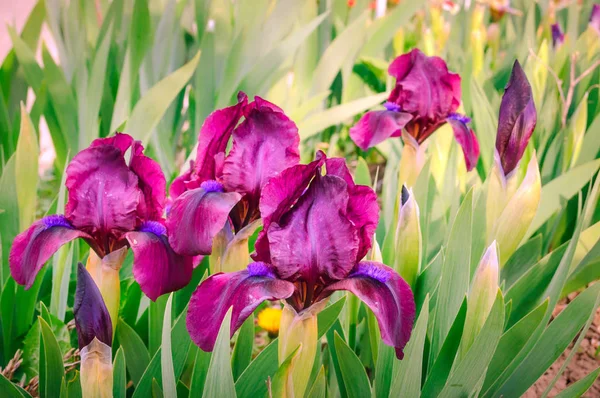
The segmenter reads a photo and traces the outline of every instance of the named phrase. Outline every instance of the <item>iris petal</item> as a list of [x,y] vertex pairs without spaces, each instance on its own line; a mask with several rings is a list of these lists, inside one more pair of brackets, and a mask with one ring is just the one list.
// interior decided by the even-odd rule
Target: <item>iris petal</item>
[[349,196],[346,182],[337,176],[327,175],[315,177],[308,189],[300,198],[294,207],[277,222],[272,222],[267,230],[272,262],[281,278],[288,280],[299,279],[315,282],[321,278],[328,280],[345,278],[356,262],[359,244],[358,228],[354,226],[347,216]]
[[258,205],[261,189],[269,179],[289,167],[299,162],[299,138],[297,126],[276,106],[256,96],[255,101],[247,106],[245,120],[233,131],[233,147],[224,162],[222,180],[227,191],[234,191],[246,194],[246,198],[249,202]]
[[401,135],[402,128],[413,118],[409,113],[392,111],[384,110],[386,111],[371,111],[362,116],[358,123],[350,129],[349,134],[352,139],[363,151],[373,147],[391,137],[397,137]]
[[247,96],[240,92],[238,95],[238,103],[233,106],[217,110],[209,115],[202,126],[198,140],[198,145],[196,161],[196,174],[200,182],[215,178],[215,156],[225,151],[230,138],[233,131],[243,114],[243,110],[247,103]]
[[171,247],[165,234],[166,230],[164,226],[157,222],[150,222],[142,225],[139,231],[129,232],[126,236],[134,255],[133,274],[141,289],[148,297],[154,301],[162,295],[185,287],[191,279],[193,270],[193,258],[175,253]]
[[337,290],[344,290],[352,292],[368,306],[376,316],[381,333],[382,340],[387,344],[394,347],[398,358],[403,359],[403,350],[409,339],[413,327],[416,309],[412,291],[407,283],[392,269],[382,264],[374,262],[360,262],[350,276],[327,287],[321,295],[326,296]]
[[108,311],[99,289],[89,273],[81,263],[79,263],[77,273],[77,285],[73,310],[78,337],[79,347],[83,348],[87,346],[96,338],[103,343],[112,347],[112,322]]
[[306,165],[296,165],[282,171],[278,176],[274,177],[266,184],[261,193],[260,206],[260,211],[263,221],[263,229],[259,234],[258,238],[255,244],[256,253],[252,256],[255,261],[262,261],[269,262],[271,261],[267,231],[272,222],[278,222],[282,215],[289,210],[300,197],[316,174],[319,168],[323,165],[325,160],[324,156],[318,155],[318,159]]
[[77,154],[67,168],[66,186],[68,190],[68,201],[65,208],[65,215],[75,228],[85,231],[91,235],[112,236],[118,239],[122,233],[132,230],[136,227],[138,205],[143,199],[143,195],[138,186],[138,177],[129,168],[126,163],[121,149],[113,145],[105,145],[95,144]]
[[447,120],[453,130],[455,138],[461,147],[462,148],[466,167],[468,171],[472,170],[476,165],[479,158],[480,151],[478,141],[472,129],[466,124],[469,119],[461,115],[451,115]]
[[9,261],[11,274],[15,281],[29,289],[34,282],[37,274],[47,260],[63,245],[68,242],[80,237],[85,238],[91,237],[87,234],[74,228],[63,215],[52,215],[44,218],[33,223],[30,227],[15,238],[9,256]]
[[141,210],[138,215],[141,219],[148,220],[157,220],[162,218],[163,214],[166,195],[166,181],[160,165],[154,160],[148,157],[143,154],[143,147],[138,140],[133,144],[132,151],[132,155],[130,165],[130,169],[138,176],[138,183],[143,195],[143,199],[138,207]]
[[269,266],[262,263],[252,263],[247,270],[225,274],[220,273],[211,276],[199,286],[193,294],[190,303],[186,321],[188,330],[193,341],[204,351],[212,351],[221,324],[229,308],[233,307],[231,322],[231,337],[249,315],[265,300],[278,300],[290,297],[294,291],[294,287],[292,283],[274,278]]
[[231,210],[241,198],[241,194],[234,192],[221,192],[215,191],[207,192],[203,187],[187,191],[173,202],[168,215],[166,224],[170,243],[173,249],[181,255],[194,256],[201,254],[210,254],[212,250],[212,241],[214,237],[223,227],[228,219]]

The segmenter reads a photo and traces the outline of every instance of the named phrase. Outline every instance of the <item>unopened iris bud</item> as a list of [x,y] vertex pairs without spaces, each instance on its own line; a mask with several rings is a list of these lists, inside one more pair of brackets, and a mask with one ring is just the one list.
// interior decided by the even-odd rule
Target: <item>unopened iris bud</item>
[[499,267],[496,242],[494,241],[488,248],[481,259],[473,280],[471,288],[468,295],[468,303],[464,329],[462,339],[460,344],[459,357],[463,358],[469,350],[483,326],[494,303],[498,291]]
[[78,271],[77,286],[73,311],[77,330],[81,361],[80,367],[82,394],[85,397],[99,398],[112,397],[113,385],[112,351],[111,350],[113,330],[111,319],[101,293],[88,271],[79,262]]
[[537,210],[539,204],[541,189],[541,180],[535,154],[531,157],[524,180],[520,183],[517,169],[537,121],[537,116],[531,87],[524,72],[516,60],[510,78],[501,102],[496,143],[495,163],[489,178],[486,209],[487,221],[488,241],[496,240],[499,247],[501,265],[505,264],[517,248],[526,233]]
[[589,27],[596,31],[600,36],[600,4],[594,4],[590,15],[589,23]]
[[119,272],[125,259],[127,252],[127,246],[120,249],[109,253],[101,258],[92,250],[90,250],[86,266],[87,271],[101,292],[104,302],[113,321],[112,332],[114,333],[118,317],[120,301],[120,285]]
[[280,366],[299,346],[299,351],[296,359],[293,363],[291,372],[292,376],[293,389],[295,397],[303,397],[308,385],[310,375],[316,356],[318,344],[318,332],[317,315],[325,306],[328,300],[324,300],[313,305],[309,308],[298,313],[290,305],[285,304],[282,312],[279,333],[278,357]]
[[558,23],[554,23],[551,27],[552,39],[553,49],[557,49],[562,46],[565,40],[565,36],[559,24]]
[[399,210],[398,221],[396,229],[395,256],[394,267],[399,274],[409,285],[414,286],[415,282],[420,270],[420,261],[422,253],[422,243],[419,216],[419,209],[412,190],[408,190],[403,185],[401,195],[401,205]]
[[234,235],[228,222],[223,229],[217,234],[213,240],[213,250],[209,258],[211,273],[222,272],[234,272],[245,268],[250,261],[250,254],[248,244],[248,240],[262,224],[260,219],[252,222],[243,228]]

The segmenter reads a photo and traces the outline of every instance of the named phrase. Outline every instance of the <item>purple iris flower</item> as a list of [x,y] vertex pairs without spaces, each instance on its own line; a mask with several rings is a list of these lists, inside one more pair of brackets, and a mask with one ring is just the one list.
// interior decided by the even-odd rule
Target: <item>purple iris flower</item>
[[264,226],[255,245],[254,261],[243,271],[231,273],[219,273],[211,276],[199,286],[192,296],[187,317],[187,327],[194,342],[205,351],[212,351],[222,320],[232,305],[231,335],[264,300],[284,300],[299,313],[322,301],[338,290],[350,291],[361,299],[376,314],[384,343],[394,347],[399,358],[403,357],[403,349],[409,339],[415,316],[415,304],[410,287],[394,270],[380,263],[361,261],[371,247],[372,238],[378,222],[378,207],[376,193],[369,187],[355,184],[342,158],[327,159],[321,151],[311,164],[292,166],[270,180],[263,190],[260,200],[260,209]]
[[589,26],[592,27],[600,36],[600,4],[594,4],[592,8],[591,15],[590,13]]
[[559,24],[555,23],[551,25],[552,41],[554,49],[559,47],[564,43],[565,37],[565,36]]
[[[170,243],[178,253],[191,256],[211,254],[214,236],[225,228],[236,233],[246,226],[260,218],[259,203],[262,188],[268,180],[288,167],[299,163],[299,137],[297,127],[279,107],[259,97],[249,104],[246,94],[239,92],[237,105],[214,111],[204,122],[199,135],[196,161],[191,164],[190,170],[175,180],[171,186],[170,193],[173,202],[168,212],[167,223]],[[229,154],[225,153],[231,137],[233,142]]]
[[517,166],[523,155],[537,122],[537,115],[533,97],[532,89],[524,72],[518,61],[515,61],[511,74],[503,95],[499,112],[498,128],[496,140],[496,145],[497,157],[505,176],[508,176]]
[[357,124],[350,129],[349,135],[361,149],[366,150],[391,137],[400,137],[403,129],[419,144],[423,143],[426,139],[445,123],[451,123],[455,137],[463,149],[466,166],[469,171],[476,165],[479,155],[479,145],[473,130],[468,127],[469,118],[456,113],[461,101],[460,75],[448,71],[445,61],[438,57],[428,57],[418,49],[413,50],[396,58],[388,68],[388,73],[396,79],[396,84],[384,106],[387,110],[367,112]]
[[[166,181],[159,164],[143,154],[143,145],[128,135],[117,133],[114,137],[97,139],[86,149],[78,153],[68,165],[66,184],[68,196],[64,215],[51,215],[34,222],[30,227],[15,238],[9,257],[11,273],[15,280],[27,288],[31,287],[39,271],[47,260],[64,244],[76,238],[83,238],[100,258],[129,245],[134,253],[133,274],[145,294],[153,300],[163,294],[180,289],[190,281],[192,272],[192,259],[175,253],[168,243],[163,217],[166,189]],[[131,155],[126,158],[128,149]]]

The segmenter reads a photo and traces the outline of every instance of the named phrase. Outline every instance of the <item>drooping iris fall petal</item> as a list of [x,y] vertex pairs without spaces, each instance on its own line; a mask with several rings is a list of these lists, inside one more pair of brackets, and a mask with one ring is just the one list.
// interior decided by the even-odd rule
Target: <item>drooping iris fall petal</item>
[[255,101],[245,108],[245,120],[233,131],[233,147],[224,161],[222,171],[222,180],[226,191],[233,191],[245,194],[248,201],[258,204],[261,189],[269,179],[288,167],[297,164],[300,158],[298,149],[299,141],[298,130],[294,122],[287,117],[278,107],[256,96]]
[[233,131],[243,114],[244,107],[247,105],[247,96],[243,93],[238,94],[238,102],[236,105],[218,110],[209,115],[202,126],[199,136],[197,154],[195,167],[196,173],[196,177],[200,182],[215,179],[215,156],[225,151],[230,138]]
[[455,139],[461,147],[463,152],[466,167],[468,171],[472,170],[476,165],[479,158],[480,150],[478,142],[474,132],[467,124],[471,120],[465,116],[453,114],[446,119],[453,129]]
[[516,167],[523,155],[537,122],[537,115],[531,87],[523,70],[518,61],[515,61],[510,78],[502,98],[499,114],[497,137],[496,138],[496,149],[499,155],[504,173],[506,176],[513,171]]
[[374,111],[368,112],[362,116],[358,123],[349,129],[349,134],[352,139],[363,151],[373,147],[391,137],[399,137],[403,127],[413,118],[409,113],[385,110],[383,111]]
[[77,285],[74,304],[73,308],[75,323],[77,330],[79,345],[80,349],[86,347],[96,338],[103,343],[109,346],[112,346],[112,322],[110,316],[99,289],[89,273],[81,262],[79,262],[77,272]]
[[229,308],[233,306],[231,322],[231,337],[249,315],[265,300],[276,300],[288,298],[294,291],[294,285],[289,282],[277,279],[269,266],[263,263],[251,263],[246,270],[227,274],[220,273],[211,276],[198,287],[191,298],[186,321],[188,330],[193,341],[204,351],[212,351],[221,324]]
[[[121,234],[135,228],[137,219],[137,210],[139,203],[143,200],[143,195],[138,186],[138,178],[135,173],[130,170],[125,161],[121,148],[111,144],[95,142],[92,146],[78,153],[73,159],[67,168],[66,186],[68,190],[68,199],[65,209],[65,215],[75,228],[82,230],[91,235],[98,236],[119,238]],[[121,142],[115,138],[115,142]]]
[[167,218],[166,226],[169,232],[169,243],[176,252],[184,255],[193,256],[210,254],[212,249],[212,241],[215,236],[224,226],[228,219],[231,210],[241,198],[241,194],[234,192],[224,192],[221,184],[213,180],[209,180],[202,183],[200,188],[190,190],[181,195],[173,202]]
[[130,169],[138,176],[138,185],[142,192],[143,198],[138,207],[138,217],[142,219],[151,220],[160,220],[163,216],[164,207],[166,196],[166,181],[160,165],[154,160],[148,157],[143,154],[143,147],[139,141],[135,141],[132,147],[132,155],[130,163]]
[[91,238],[86,233],[75,229],[63,215],[51,215],[37,221],[31,225],[28,229],[16,236],[9,255],[9,261],[11,274],[17,283],[25,286],[26,290],[30,288],[34,282],[37,274],[47,260],[64,244],[77,238]]
[[373,262],[361,262],[347,278],[327,286],[323,296],[337,290],[344,290],[352,292],[370,308],[377,318],[383,341],[389,345],[395,347],[396,355],[399,359],[403,358],[403,350],[409,339],[413,327],[416,310],[412,292],[408,284],[392,269],[382,264]]
[[315,177],[307,191],[302,195],[294,207],[277,222],[272,222],[267,231],[272,263],[277,269],[278,274],[282,279],[293,280],[300,278],[306,281],[316,281],[320,276],[329,279],[340,279],[346,276],[356,262],[359,242],[358,230],[348,218],[347,213],[349,196],[347,184],[342,178],[330,175]]
[[175,253],[169,244],[166,234],[166,229],[160,222],[150,221],[143,224],[138,231],[128,232],[126,236],[134,255],[133,274],[141,289],[153,302],[161,295],[175,291],[184,287],[190,282],[193,270],[193,258]]

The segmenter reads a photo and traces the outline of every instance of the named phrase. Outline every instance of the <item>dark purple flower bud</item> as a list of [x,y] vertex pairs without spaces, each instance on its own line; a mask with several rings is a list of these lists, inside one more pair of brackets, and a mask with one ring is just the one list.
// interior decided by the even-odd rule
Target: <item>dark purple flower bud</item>
[[496,142],[496,147],[504,174],[507,175],[515,169],[523,155],[537,122],[537,115],[531,87],[523,70],[518,61],[515,61],[510,78],[502,98],[499,114],[498,128]]
[[311,164],[292,166],[271,179],[263,188],[260,203],[263,226],[255,245],[256,253],[252,256],[257,262],[250,264],[246,270],[234,273],[214,275],[198,287],[190,302],[187,325],[193,340],[203,349],[212,350],[219,327],[228,309],[233,305],[231,335],[263,300],[285,299],[297,313],[307,310],[328,297],[336,290],[348,290],[360,297],[374,312],[378,320],[384,342],[395,347],[400,359],[414,322],[415,306],[411,289],[395,271],[381,264],[360,262],[370,249],[377,224],[379,211],[376,194],[370,187],[355,184],[343,159],[328,159],[320,152]]
[[110,316],[99,289],[89,273],[81,263],[79,263],[77,273],[77,285],[73,310],[78,336],[79,346],[80,350],[87,346],[96,338],[103,343],[109,346],[112,346],[112,324]]
[[594,4],[592,8],[591,15],[590,13],[589,26],[592,27],[600,36],[600,4]]
[[564,42],[565,38],[565,36],[559,24],[557,23],[556,23],[551,25],[552,39],[553,47],[556,48],[560,47]]

